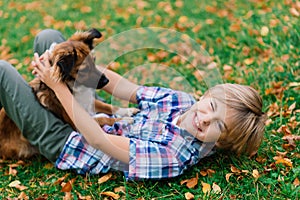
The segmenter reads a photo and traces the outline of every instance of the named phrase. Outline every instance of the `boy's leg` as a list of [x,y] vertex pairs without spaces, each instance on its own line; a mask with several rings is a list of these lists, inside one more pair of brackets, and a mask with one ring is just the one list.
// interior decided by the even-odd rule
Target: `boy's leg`
[[13,66],[6,62],[0,60],[0,103],[4,108],[8,116],[14,121],[21,131],[25,138],[27,138],[31,144],[37,147],[42,155],[43,155],[51,161],[55,162],[62,150],[68,137],[73,130],[69,125],[65,124],[51,113],[41,106],[35,97],[30,86],[27,83],[21,76]]
[[45,29],[38,33],[36,37],[35,38],[33,48],[34,48],[34,52],[36,52],[40,55],[41,55],[48,49],[49,49],[52,43],[60,43],[64,41],[65,41],[65,39],[61,33],[59,31],[51,29]]

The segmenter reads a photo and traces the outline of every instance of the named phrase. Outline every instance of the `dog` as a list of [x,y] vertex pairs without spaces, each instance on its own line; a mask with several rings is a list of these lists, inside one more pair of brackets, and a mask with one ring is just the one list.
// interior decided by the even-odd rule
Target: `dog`
[[[80,91],[88,92],[90,95],[94,95],[95,88],[100,89],[106,85],[109,81],[102,72],[99,71],[96,66],[91,52],[95,45],[98,38],[102,37],[101,33],[95,29],[90,29],[89,31],[81,32],[77,32],[70,37],[67,41],[57,44],[55,46],[50,54],[50,63],[53,68],[53,76],[65,83],[76,98],[76,94],[80,93]],[[39,153],[37,149],[28,142],[22,135],[20,131],[13,121],[6,115],[4,108],[2,108],[0,112],[0,156],[4,159],[27,159]],[[40,103],[43,106],[65,122],[69,124],[76,130],[76,128],[52,90],[38,78],[34,78],[29,84],[32,88],[33,92]],[[89,99],[83,107],[92,115],[96,113],[115,114],[120,116],[120,118],[98,117],[94,118],[101,127],[106,124],[111,125],[117,121],[124,119],[130,121],[131,119],[126,117],[130,116],[138,112],[139,110],[135,108],[122,108],[110,105],[94,98],[95,96]],[[94,111],[90,108],[95,107]]]

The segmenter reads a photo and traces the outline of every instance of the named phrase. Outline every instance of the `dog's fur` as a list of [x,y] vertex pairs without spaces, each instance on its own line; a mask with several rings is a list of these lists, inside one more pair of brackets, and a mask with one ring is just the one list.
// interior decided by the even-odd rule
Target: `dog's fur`
[[[67,41],[57,44],[54,48],[50,56],[50,61],[54,71],[53,76],[67,84],[71,92],[77,92],[72,90],[78,85],[88,88],[95,88],[100,89],[108,83],[108,79],[97,69],[93,58],[90,53],[94,46],[95,40],[101,37],[101,33],[95,29],[84,32],[77,32]],[[37,149],[28,142],[22,135],[20,131],[13,121],[7,116],[3,107],[0,112],[0,157],[7,159],[21,159],[28,158],[39,153]],[[56,97],[54,92],[46,85],[37,78],[34,78],[29,84],[32,88],[34,93],[41,104],[56,115],[56,116],[72,126],[74,130],[76,129],[73,123]],[[139,111],[136,109],[115,107],[98,100],[94,99],[95,112],[99,112],[109,114],[123,113],[127,111],[128,116]],[[122,118],[111,118],[99,117],[95,119],[101,126],[105,124],[111,125]]]

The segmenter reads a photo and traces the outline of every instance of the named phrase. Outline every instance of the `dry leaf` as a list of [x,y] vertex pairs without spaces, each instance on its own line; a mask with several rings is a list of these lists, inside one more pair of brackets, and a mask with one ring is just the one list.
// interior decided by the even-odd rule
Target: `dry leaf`
[[226,181],[229,182],[229,180],[230,176],[234,173],[229,173],[225,175]]
[[54,185],[60,185],[65,179],[65,178],[69,176],[69,174],[65,174],[64,176],[58,179],[54,182]]
[[300,15],[300,13],[294,8],[290,8],[290,10],[289,10],[291,14],[295,17],[299,17]]
[[9,185],[9,187],[13,187],[19,189],[21,191],[26,189],[29,188],[20,184],[22,183],[18,180],[14,180],[16,181],[12,181]]
[[16,187],[16,186],[21,184],[22,183],[18,180],[14,180],[16,181],[13,181],[7,186],[12,187]]
[[82,6],[80,9],[81,12],[84,13],[90,13],[92,9],[90,8],[92,7],[86,6]]
[[200,174],[203,176],[207,176],[208,173],[206,172],[208,171],[202,170],[201,169]]
[[246,65],[250,65],[253,64],[254,60],[253,56],[252,58],[246,58],[244,61],[244,62]]
[[61,191],[64,192],[71,192],[73,183],[75,182],[76,178],[74,178],[72,179],[62,186],[62,187]]
[[188,200],[194,199],[194,195],[192,193],[188,192],[186,192],[185,195],[185,199]]
[[213,183],[212,188],[213,192],[217,194],[221,192],[221,188],[219,187],[220,186],[215,183]]
[[179,183],[182,185],[186,183],[186,186],[189,188],[194,188],[198,183],[198,174],[197,172],[196,177],[189,179],[183,180]]
[[16,176],[18,172],[17,170],[10,166],[9,167],[9,175],[11,175]]
[[18,195],[18,199],[27,200],[29,200],[29,198],[26,194],[25,192],[21,192],[19,196]]
[[79,192],[76,191],[77,196],[79,200],[92,200],[92,197],[90,195],[86,196],[82,196]]
[[287,167],[292,167],[292,161],[290,159],[286,158],[281,158],[277,160],[276,160],[275,164],[280,164],[280,163]]
[[120,186],[115,188],[114,187],[114,192],[117,193],[121,192],[125,194],[126,192],[126,188],[124,186]]
[[119,199],[120,197],[121,196],[113,192],[108,191],[106,192],[101,192],[100,194],[105,196],[112,197],[114,199]]
[[263,26],[261,29],[261,32],[260,32],[262,36],[267,36],[269,32],[269,28],[267,26]]
[[242,173],[241,172],[241,170],[232,165],[231,166],[231,171],[236,174]]
[[204,194],[209,193],[211,191],[211,187],[210,184],[206,183],[201,181],[202,186],[202,190]]
[[296,187],[300,185],[299,179],[297,178],[293,181],[293,185],[297,186]]
[[230,29],[231,32],[237,32],[241,30],[241,28],[240,24],[232,24],[229,29]]
[[72,196],[71,192],[66,192],[64,198],[63,196],[63,200],[73,200],[73,196]]
[[107,181],[112,177],[112,173],[110,171],[109,173],[105,175],[98,179],[98,183],[101,184]]
[[259,174],[258,170],[256,169],[255,168],[252,172],[252,176],[256,179],[258,179],[260,175]]

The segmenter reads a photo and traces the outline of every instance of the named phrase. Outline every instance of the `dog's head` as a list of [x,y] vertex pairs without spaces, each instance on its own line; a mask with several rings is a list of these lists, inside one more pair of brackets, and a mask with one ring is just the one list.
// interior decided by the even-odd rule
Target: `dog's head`
[[92,29],[85,32],[77,32],[66,41],[58,44],[55,46],[51,54],[50,59],[51,63],[54,68],[54,75],[56,78],[61,80],[69,85],[74,85],[75,81],[79,84],[87,87],[99,89],[105,86],[108,82],[108,80],[103,73],[102,73],[97,69],[95,64],[94,59],[90,53],[94,46],[95,40],[103,35],[96,29]]

